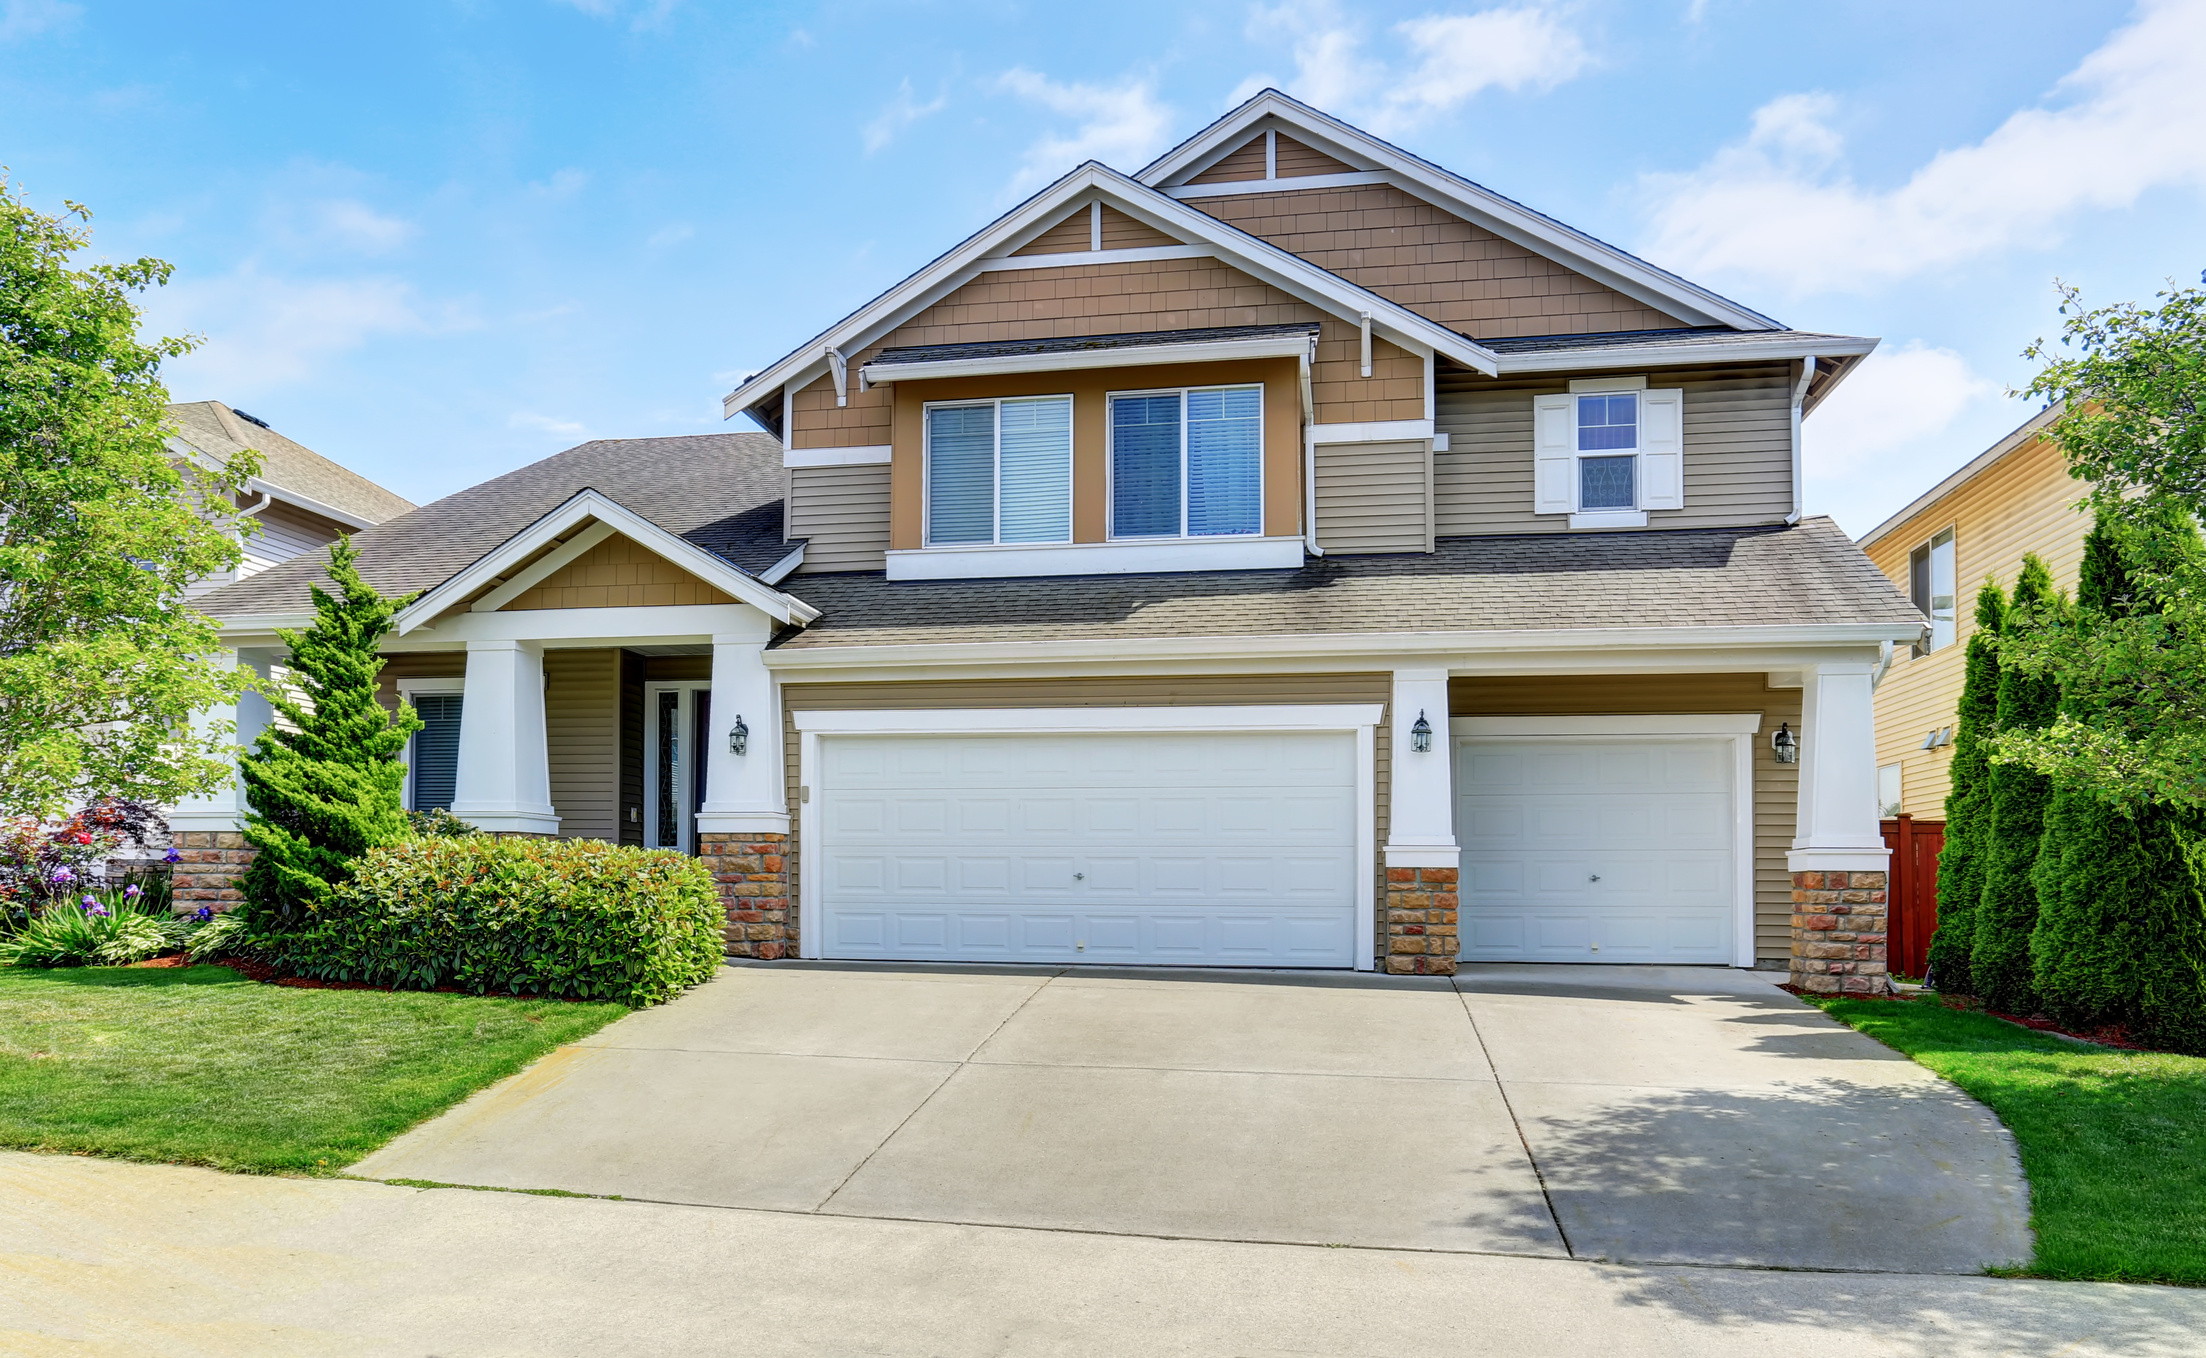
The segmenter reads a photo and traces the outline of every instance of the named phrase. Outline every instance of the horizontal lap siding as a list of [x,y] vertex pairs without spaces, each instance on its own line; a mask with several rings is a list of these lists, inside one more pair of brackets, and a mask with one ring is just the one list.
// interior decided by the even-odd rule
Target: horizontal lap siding
[[1279,134],[1276,142],[1275,165],[1278,178],[1301,177],[1355,172],[1356,168],[1284,134]]
[[1092,245],[1091,208],[1084,203],[1027,244],[1012,252],[1013,257],[1059,253],[1087,252]]
[[1262,179],[1266,171],[1266,136],[1259,132],[1188,182],[1196,184],[1204,184]]
[[1782,721],[1799,730],[1802,689],[1770,689],[1763,674],[1698,674],[1609,676],[1533,676],[1450,680],[1451,715],[1583,715],[1760,712],[1762,723],[1752,740],[1756,957],[1765,964],[1785,961],[1790,955],[1791,879],[1786,857],[1795,833],[1798,765],[1776,764],[1768,740]]
[[560,837],[619,840],[621,651],[613,649],[558,649],[544,652],[546,725],[552,803],[560,819]]
[[259,531],[245,538],[242,544],[243,558],[238,569],[239,576],[249,576],[276,564],[308,553],[325,554],[330,544],[347,534],[348,526],[277,500],[248,521],[259,524]]
[[[1391,674],[1170,676],[1068,679],[945,681],[886,683],[789,683],[782,690],[787,805],[801,817],[801,748],[793,714],[804,710],[933,709],[947,710],[1040,707],[1158,707],[1301,704],[1387,704],[1391,695]],[[1383,716],[1375,741],[1376,846],[1383,846],[1387,837],[1391,734]],[[793,822],[787,860],[792,898],[799,896],[802,865],[801,820]],[[1383,890],[1378,862],[1370,865],[1377,889]],[[795,944],[796,922],[792,913],[791,932]],[[1371,940],[1375,952],[1382,940]]]
[[803,572],[883,570],[890,541],[890,467],[884,463],[854,466],[791,469],[788,509],[788,537],[806,540]]
[[1929,731],[1955,724],[1976,594],[1988,575],[2011,591],[2026,551],[2045,558],[2057,586],[2073,595],[2090,516],[2073,508],[2085,487],[2069,477],[2056,444],[2033,438],[1865,548],[1870,558],[1905,593],[1909,590],[1909,552],[1948,526],[1955,529],[1958,626],[1955,643],[1918,658],[1901,649],[1875,695],[1879,763],[1902,765],[1902,808],[1914,817],[1941,818],[1950,785],[1951,745],[1925,751],[1920,745]]
[[1102,249],[1107,250],[1146,248],[1174,245],[1183,243],[1171,236],[1106,205],[1101,212],[1101,227]]
[[1316,449],[1316,524],[1318,545],[1328,553],[1424,552],[1431,549],[1427,442],[1416,441],[1379,444],[1319,444]]
[[[1651,387],[1681,389],[1684,394],[1684,509],[1651,513],[1651,527],[1696,528],[1780,522],[1791,510],[1790,365],[1756,364],[1730,368],[1643,370]],[[1567,391],[1568,378],[1561,376],[1491,381],[1451,373],[1442,378],[1435,429],[1450,436],[1450,450],[1435,455],[1436,531],[1440,536],[1568,531],[1567,515],[1533,515],[1532,404],[1534,393]]]

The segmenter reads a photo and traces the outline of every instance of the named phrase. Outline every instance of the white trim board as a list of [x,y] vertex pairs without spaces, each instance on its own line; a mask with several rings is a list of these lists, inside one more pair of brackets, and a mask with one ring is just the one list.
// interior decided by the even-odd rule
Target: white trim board
[[1357,744],[1356,862],[1368,869],[1356,872],[1354,953],[1356,971],[1375,970],[1377,846],[1376,817],[1375,728],[1386,710],[1382,704],[1327,705],[820,711],[796,711],[789,714],[799,733],[799,800],[793,809],[799,858],[798,957],[817,957],[819,872],[803,870],[802,855],[817,842],[819,827],[810,790],[818,784],[819,742],[837,735],[990,733],[1089,735],[1140,732],[1225,731],[1342,732],[1353,734]]
[[785,469],[887,464],[892,461],[893,445],[869,445],[865,446],[798,449],[784,451],[782,463]]
[[869,363],[861,371],[869,385],[884,386],[895,382],[990,375],[1232,361],[1268,358],[1302,358],[1313,353],[1318,338],[1314,333],[1261,338],[1175,343],[888,364]]
[[1183,200],[1251,194],[1394,184],[1395,177],[1383,171],[1355,171],[1321,175],[1227,181],[1204,184],[1183,184],[1164,190],[1173,198]]
[[[421,693],[465,694],[465,676],[402,676],[396,680],[396,691],[401,701],[410,704],[414,694]],[[418,731],[409,735],[400,755],[405,771],[402,786],[402,806],[409,811],[420,809],[415,806],[415,771],[414,748]]]
[[1312,441],[1319,445],[1354,443],[1413,441],[1435,437],[1434,420],[1429,419],[1338,423],[1311,423],[1310,428]]
[[1498,355],[1498,365],[1504,375],[1569,371],[1610,367],[1670,367],[1718,363],[1786,359],[1863,356],[1873,351],[1881,341],[1870,337],[1799,337],[1776,334],[1763,341],[1719,344],[1626,344]]
[[1299,569],[1304,563],[1304,541],[1299,535],[1274,537],[1246,536],[1206,538],[1132,539],[1101,542],[1038,544],[988,544],[889,550],[886,554],[886,576],[892,581],[1236,570]]
[[1179,244],[1168,246],[1135,247],[1123,249],[1052,253],[1022,256],[1000,256],[982,260],[975,266],[978,272],[990,272],[1083,266],[1087,265],[1214,257],[1216,252],[1211,246]]
[[1472,736],[1749,735],[1759,730],[1763,713],[1721,714],[1647,714],[1499,716],[1455,716],[1450,719],[1450,734],[1457,737]]

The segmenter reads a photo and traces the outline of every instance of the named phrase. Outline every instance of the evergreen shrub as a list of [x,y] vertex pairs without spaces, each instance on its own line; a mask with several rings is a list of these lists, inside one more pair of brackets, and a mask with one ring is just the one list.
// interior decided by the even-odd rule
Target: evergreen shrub
[[723,915],[713,877],[699,861],[670,851],[621,847],[598,841],[478,837],[426,837],[370,850],[354,863],[350,880],[334,888],[327,903],[300,925],[256,940],[258,954],[286,974],[424,990],[450,985],[474,993],[499,992],[620,1001],[637,1008],[658,1003],[710,977],[724,956]]
[[1930,981],[1940,990],[1959,994],[1972,994],[1971,956],[1975,929],[1975,908],[1983,889],[1983,861],[1989,811],[1989,738],[1995,731],[1999,670],[1995,643],[2007,608],[2005,592],[1988,578],[1979,592],[1974,609],[1974,628],[1966,645],[1964,683],[1959,701],[1947,801],[1945,838],[1938,862],[1938,923],[1929,952]]
[[[1989,808],[1982,848],[1983,890],[1976,906],[1970,964],[1974,993],[1992,1009],[2027,1015],[2037,1009],[2030,945],[2038,914],[2038,897],[2033,877],[2052,791],[2049,779],[2022,763],[1994,763],[1988,776]],[[1996,720],[2000,732],[2048,727],[2056,716],[2059,700],[2057,680],[2001,665]],[[2010,627],[2016,613],[2027,619],[2041,619],[2063,606],[2044,561],[2033,554],[2026,555],[2011,602]]]

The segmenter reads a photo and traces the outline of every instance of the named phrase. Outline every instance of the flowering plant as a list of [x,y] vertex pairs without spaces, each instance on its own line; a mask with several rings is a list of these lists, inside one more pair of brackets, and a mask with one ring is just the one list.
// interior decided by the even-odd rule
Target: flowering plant
[[[0,818],[0,902],[36,911],[53,901],[77,893],[79,883],[96,875],[109,856],[127,845],[143,845],[160,833],[164,825],[157,811],[138,803],[109,798],[96,801],[60,823],[25,817]],[[177,861],[173,849],[169,861]]]

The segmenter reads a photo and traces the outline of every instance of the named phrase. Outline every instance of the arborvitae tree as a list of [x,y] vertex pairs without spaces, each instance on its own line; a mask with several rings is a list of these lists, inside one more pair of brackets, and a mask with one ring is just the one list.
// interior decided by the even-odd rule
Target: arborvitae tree
[[[1974,992],[1991,1008],[2026,1015],[2038,1008],[2029,947],[2039,908],[2033,877],[2052,789],[2049,780],[2023,763],[1994,763],[1989,773],[1989,814],[1982,843],[1983,887],[1977,908],[1970,962]],[[2058,711],[2059,689],[2055,679],[2001,664],[1995,720],[2001,732],[2050,727]],[[2064,606],[2040,557],[2026,554],[2010,605],[2006,627],[2046,625]]]
[[335,884],[350,880],[352,861],[374,847],[404,838],[408,828],[402,793],[405,767],[398,757],[421,724],[410,705],[401,704],[394,715],[377,702],[378,646],[395,616],[412,598],[386,599],[360,578],[349,540],[332,544],[327,574],[340,594],[312,589],[317,621],[307,631],[278,633],[290,650],[288,666],[306,701],[274,692],[270,701],[293,729],[273,724],[257,739],[254,753],[239,760],[250,808],[244,835],[259,852],[241,886],[259,920],[278,927],[322,906]]
[[1995,728],[1999,670],[1995,643],[2007,608],[2007,598],[1997,582],[1987,578],[1976,599],[1973,631],[1968,641],[1945,810],[1946,830],[1938,865],[1938,924],[1929,953],[1930,980],[1943,992],[1973,994],[1970,958],[1974,942],[1975,907],[1982,894],[1984,838],[1989,802],[1987,740]]

